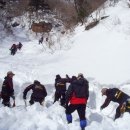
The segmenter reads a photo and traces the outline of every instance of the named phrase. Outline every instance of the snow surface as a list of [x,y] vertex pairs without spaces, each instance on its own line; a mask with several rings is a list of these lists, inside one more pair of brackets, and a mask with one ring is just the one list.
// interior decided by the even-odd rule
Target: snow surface
[[[130,114],[126,113],[119,119],[114,122],[113,120],[117,104],[111,103],[107,108],[100,112],[100,107],[103,102],[105,97],[102,97],[100,92],[102,87],[117,87],[125,92],[130,95],[130,62],[129,58],[130,54],[129,47],[130,49],[130,8],[128,8],[126,1],[122,0],[116,6],[112,7],[108,7],[105,11],[105,15],[109,15],[108,18],[101,21],[98,26],[88,31],[84,31],[85,26],[78,26],[75,31],[73,35],[69,35],[70,39],[66,37],[62,37],[63,46],[62,50],[58,49],[58,44],[52,49],[56,49],[56,52],[52,54],[52,50],[49,50],[46,46],[46,44],[38,45],[38,37],[34,35],[29,36],[27,31],[22,29],[18,27],[15,30],[14,36],[7,36],[6,38],[4,32],[1,31],[0,58],[0,87],[7,72],[11,70],[16,74],[14,78],[15,93],[16,99],[16,103],[17,107],[11,108],[3,107],[0,103],[0,130],[69,130],[80,130],[78,114],[75,112],[73,115],[73,123],[68,125],[66,121],[65,112],[64,108],[60,106],[58,102],[54,104],[52,104],[54,96],[54,86],[53,86],[56,73],[57,74],[61,74],[63,77],[66,74],[72,75],[76,75],[80,72],[83,73],[90,83],[90,96],[87,109],[86,110],[86,116],[88,121],[88,125],[85,130],[130,130],[129,122],[130,118]],[[31,106],[25,107],[24,102],[22,98],[22,93],[25,87],[32,83],[35,79],[39,80],[41,83],[45,84],[48,94],[45,103],[44,108],[37,103]],[[10,56],[9,49],[12,44],[20,41],[23,43],[23,47],[21,51],[18,51],[15,56]],[[28,95],[28,100],[30,95],[31,91]],[[2,28],[1,24],[0,28]]]

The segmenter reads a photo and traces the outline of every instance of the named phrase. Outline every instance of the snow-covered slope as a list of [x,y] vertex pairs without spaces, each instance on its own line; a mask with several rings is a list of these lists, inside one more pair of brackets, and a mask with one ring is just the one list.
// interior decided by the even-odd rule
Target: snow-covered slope
[[[101,96],[100,90],[103,86],[114,87],[118,87],[130,95],[130,63],[129,59],[130,53],[129,49],[130,47],[129,40],[130,42],[130,8],[127,7],[126,1],[122,0],[114,7],[108,7],[105,11],[106,15],[110,16],[106,19],[101,21],[99,25],[89,31],[84,31],[84,27],[82,26],[77,27],[74,35],[71,35],[71,39],[69,41],[63,38],[63,44],[68,42],[68,45],[72,44],[71,49],[67,50],[61,50],[57,51],[53,54],[49,53],[50,51],[45,47],[47,46],[38,45],[37,38],[35,41],[34,38],[29,39],[27,32],[23,32],[19,29],[15,30],[15,37],[3,37],[2,42],[3,41],[0,45],[0,83],[1,85],[7,71],[12,70],[16,74],[14,78],[15,93],[16,99],[16,103],[17,107],[11,109],[3,107],[0,103],[0,130],[62,130],[80,130],[79,123],[77,112],[73,114],[74,123],[67,125],[65,117],[64,108],[60,107],[58,103],[52,105],[53,98],[54,94],[53,86],[54,80],[56,74],[61,74],[63,77],[66,74],[72,75],[76,75],[81,71],[90,82],[90,95],[86,116],[88,120],[88,127],[86,127],[86,130],[93,130],[97,129],[102,130],[128,130],[130,129],[129,125],[130,115],[127,113],[121,118],[113,122],[112,118],[114,117],[116,104],[112,103],[109,107],[102,111],[99,110],[100,106],[104,100]],[[48,91],[48,95],[46,99],[44,108],[38,104],[32,106],[24,107],[24,103],[22,99],[22,93],[24,88],[36,79],[40,81],[40,82],[44,84]],[[14,41],[20,41],[24,44],[22,50],[17,52],[16,56],[11,56],[8,50]]]

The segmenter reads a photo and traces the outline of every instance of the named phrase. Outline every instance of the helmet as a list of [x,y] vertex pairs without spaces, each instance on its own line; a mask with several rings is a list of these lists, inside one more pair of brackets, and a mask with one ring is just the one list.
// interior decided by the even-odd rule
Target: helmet
[[106,95],[106,91],[109,89],[106,88],[102,88],[101,92],[103,97],[103,95]]

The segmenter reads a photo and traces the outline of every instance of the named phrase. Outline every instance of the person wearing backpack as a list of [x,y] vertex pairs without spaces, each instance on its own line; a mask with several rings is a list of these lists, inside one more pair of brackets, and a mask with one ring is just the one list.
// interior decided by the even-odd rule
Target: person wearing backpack
[[85,115],[85,113],[87,101],[89,97],[89,84],[87,80],[85,79],[82,73],[79,73],[77,79],[74,80],[70,85],[66,93],[66,116],[68,123],[72,123],[72,116],[71,114],[76,110],[77,110],[80,120],[80,126],[82,130],[85,130],[85,128],[87,125],[87,121]]
[[34,83],[25,88],[24,92],[23,93],[23,99],[26,100],[26,96],[28,92],[28,91],[32,90],[31,98],[29,102],[31,105],[35,103],[33,102],[38,102],[42,105],[43,105],[45,97],[47,96],[47,92],[45,87],[43,87],[45,86],[41,84],[38,80],[34,80]]
[[66,77],[67,78],[60,78],[62,77],[58,74],[57,76],[56,74],[55,85],[55,91],[56,89],[55,93],[54,102],[52,103],[54,103],[60,99],[60,105],[63,106],[65,105],[65,99],[66,87],[66,83],[70,83],[71,81],[71,80],[67,74]]

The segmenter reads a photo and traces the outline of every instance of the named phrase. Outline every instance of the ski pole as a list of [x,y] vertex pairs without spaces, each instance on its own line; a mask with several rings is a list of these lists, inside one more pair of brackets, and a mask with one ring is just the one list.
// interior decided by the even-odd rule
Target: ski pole
[[14,100],[13,105],[14,108],[16,106],[15,102],[15,98]]
[[26,112],[27,110],[27,104],[26,99],[24,99],[25,107]]
[[25,107],[27,107],[27,104],[25,99],[24,98]]
[[0,91],[0,93],[0,100],[1,102],[1,97],[2,95]]
[[15,96],[13,95],[11,96],[13,100],[13,106],[11,107],[15,107],[16,106],[15,101]]

